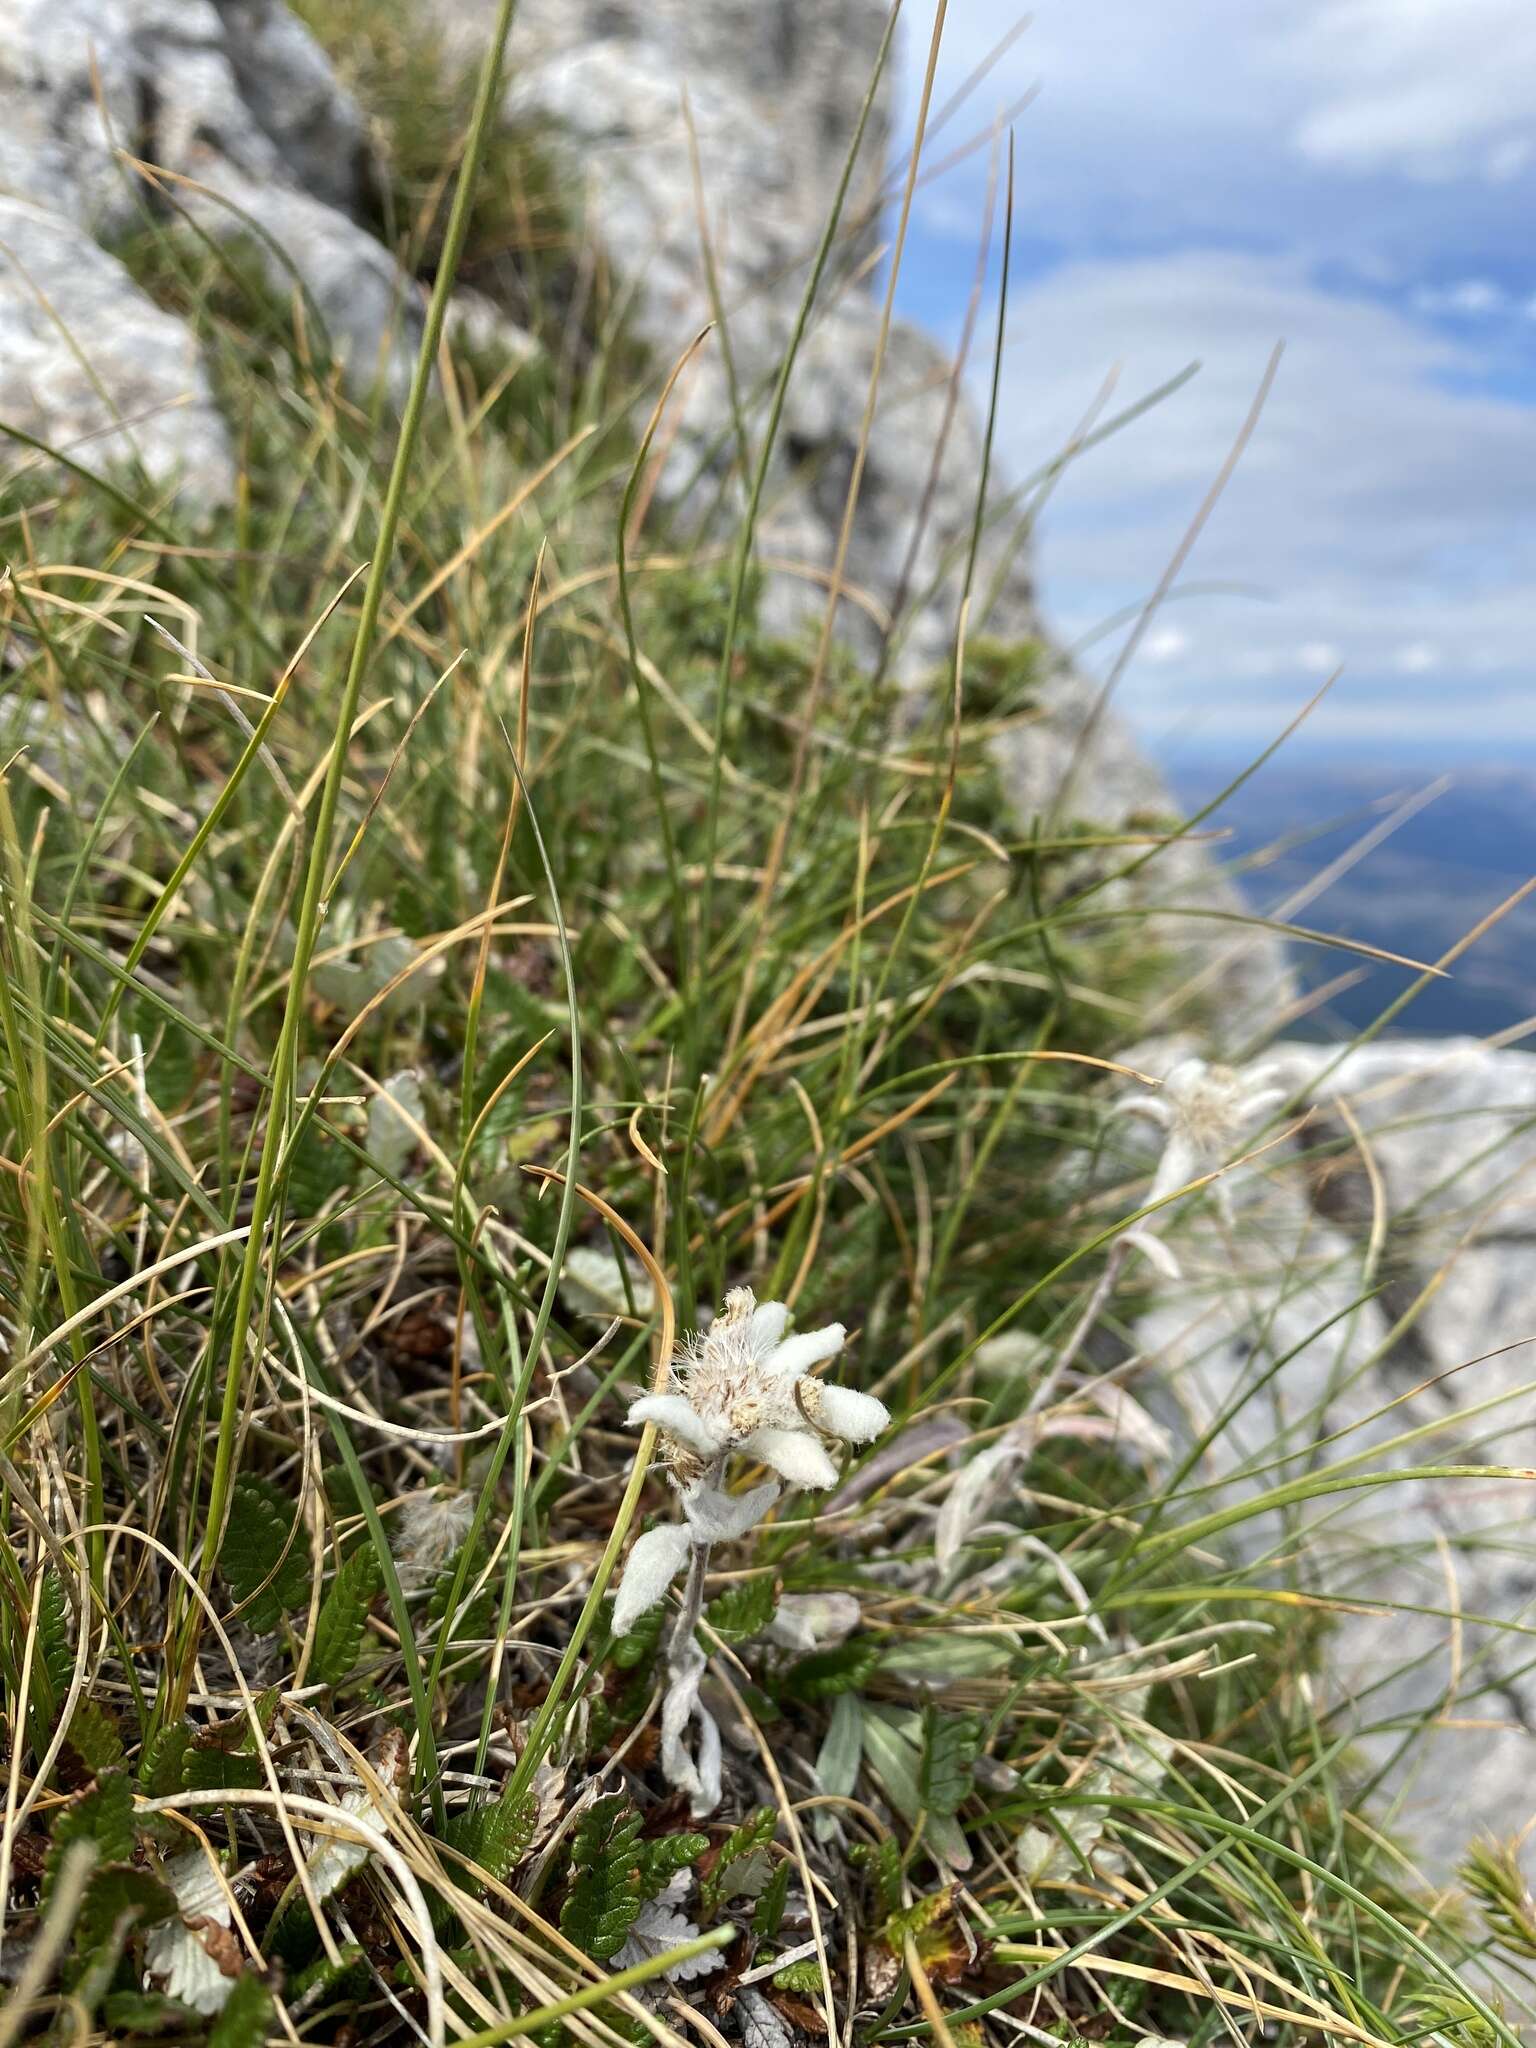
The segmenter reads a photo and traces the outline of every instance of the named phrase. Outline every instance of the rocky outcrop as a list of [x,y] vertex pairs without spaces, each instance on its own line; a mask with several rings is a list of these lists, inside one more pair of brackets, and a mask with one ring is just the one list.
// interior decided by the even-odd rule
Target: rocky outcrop
[[[690,367],[675,410],[666,482],[704,507],[741,502],[737,417],[757,436],[877,62],[889,11],[883,0],[598,0],[520,0],[506,101],[509,114],[562,134],[590,224],[630,290],[634,324],[662,361],[672,362],[717,312],[720,326]],[[920,687],[952,660],[983,453],[982,427],[947,355],[922,331],[897,320],[888,335],[847,557],[839,632],[903,683]],[[850,184],[839,241],[787,397],[760,530],[767,624],[790,633],[823,617],[879,346],[883,311],[869,274],[899,181],[891,182],[888,66]],[[1040,815],[1165,823],[1176,809],[1158,773],[1115,717],[1096,717],[1092,684],[1050,657],[1032,683],[1030,707],[996,747],[1003,787],[1023,831]],[[1275,1019],[1293,994],[1282,948],[1263,935],[1212,948],[1212,926],[1168,919],[1160,927],[1168,946],[1201,961],[1200,1000],[1236,1044]],[[1001,487],[990,506],[974,580],[969,636],[1042,640],[1021,510]],[[1138,881],[1138,898],[1237,911],[1241,903],[1197,846],[1175,844]],[[467,59],[484,46],[497,0],[425,0],[449,45]]]
[[248,236],[278,293],[305,292],[314,323],[362,382],[382,363],[398,380],[408,368],[418,294],[356,217],[365,197],[363,120],[313,39],[277,0],[22,0],[0,33],[0,194],[37,211],[6,218],[15,229],[0,247],[0,417],[69,452],[87,468],[107,468],[129,451],[156,482],[177,480],[191,505],[223,499],[233,488],[233,468],[193,340],[179,322],[157,309],[109,250],[153,213],[186,212],[209,234]]
[[[1460,1465],[1511,1468],[1521,1477],[1413,1477],[1320,1497],[1239,1525],[1238,1536],[1265,1575],[1340,1602],[1329,1654],[1331,1726],[1361,1729],[1361,1747],[1412,1813],[1407,1837],[1428,1868],[1444,1877],[1477,1831],[1507,1835],[1530,1819],[1530,1763],[1536,1752],[1536,1683],[1526,1638],[1536,1597],[1536,1554],[1529,1537],[1536,1497],[1536,1055],[1455,1040],[1379,1044],[1348,1052],[1288,1045],[1266,1055],[1294,1096],[1300,1127],[1240,1173],[1231,1225],[1207,1212],[1174,1231],[1184,1278],[1162,1289],[1134,1333],[1146,1399],[1199,1455],[1214,1505],[1335,1467],[1343,1477]],[[1427,1714],[1433,1727],[1399,1765],[1402,1731]]]

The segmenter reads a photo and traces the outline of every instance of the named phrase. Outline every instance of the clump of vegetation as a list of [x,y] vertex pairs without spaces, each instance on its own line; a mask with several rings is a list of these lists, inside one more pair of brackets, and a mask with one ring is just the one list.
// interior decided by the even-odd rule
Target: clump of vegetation
[[[1039,651],[989,649],[979,717],[941,687],[916,723],[850,663],[812,721],[813,653],[766,638],[728,550],[668,530],[627,382],[600,353],[497,416],[451,358],[422,443],[398,454],[240,269],[171,241],[140,252],[199,323],[240,427],[245,463],[236,503],[198,524],[133,483],[15,496],[4,514],[0,1175],[0,1487],[0,1667],[11,1746],[0,1892],[3,1967],[29,2035],[138,2041],[634,2041],[688,2030],[758,2048],[808,2041],[1215,2040],[1238,2028],[1286,2039],[1508,2041],[1508,2025],[1455,1972],[1475,1938],[1425,1934],[1411,1865],[1349,1804],[1347,1767],[1304,1682],[1319,1611],[1281,1601],[1186,1508],[1199,1489],[1132,1394],[1106,1378],[1135,1266],[1171,1258],[1103,1086],[1161,956],[1133,927],[1089,918],[1079,836],[999,838],[987,722],[1023,708]],[[462,98],[377,99],[400,223],[433,271]],[[1212,1088],[1186,1073],[1153,1201],[1221,1162],[1268,1102],[1179,1115]],[[365,97],[422,61],[369,7],[352,49]],[[1497,1858],[1497,1940],[1528,1933],[1529,1901]],[[472,217],[471,262],[518,210],[495,183]],[[321,30],[358,26],[337,0],[308,0]],[[1075,1170],[1108,1159],[1110,1194]]]
[[[293,10],[329,51],[340,81],[356,95],[368,121],[371,150],[368,183],[373,223],[408,271],[432,279],[442,252],[454,174],[472,117],[478,65],[446,58],[441,35],[426,14],[382,0],[294,0]],[[456,276],[538,330],[556,333],[579,292],[595,290],[590,270],[597,251],[584,236],[549,140],[534,125],[501,118],[488,144]]]

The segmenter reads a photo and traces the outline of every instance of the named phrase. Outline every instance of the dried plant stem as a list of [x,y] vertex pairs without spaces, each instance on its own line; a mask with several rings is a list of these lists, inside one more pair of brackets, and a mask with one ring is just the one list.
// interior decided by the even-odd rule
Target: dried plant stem
[[1054,1397],[1100,1319],[1112,1295],[1130,1248],[1130,1241],[1122,1235],[1111,1246],[1104,1267],[1077,1322],[1070,1333],[1055,1363],[1035,1390],[1025,1408],[1025,1415],[1038,1412]]

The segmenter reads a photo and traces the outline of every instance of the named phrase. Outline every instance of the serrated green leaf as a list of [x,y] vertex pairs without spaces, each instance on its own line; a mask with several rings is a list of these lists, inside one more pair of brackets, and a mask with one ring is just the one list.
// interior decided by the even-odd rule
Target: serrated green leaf
[[69,1725],[68,1744],[90,1772],[97,1776],[121,1764],[125,1752],[116,1718],[97,1701],[82,1700],[77,1705]]
[[120,1770],[103,1775],[88,1792],[62,1809],[54,1820],[43,1880],[43,1896],[45,1903],[66,1850],[76,1841],[94,1842],[99,1864],[126,1863],[132,1858],[135,1839],[132,1786],[127,1773]]
[[177,1910],[176,1899],[170,1888],[141,1867],[125,1861],[99,1864],[87,1885],[73,1937],[76,1949],[81,1955],[107,1946],[115,1940],[120,1953],[122,1935],[118,1929],[152,1925],[171,1916]]
[[710,1846],[709,1836],[690,1832],[649,1839],[641,1843],[640,1881],[642,1897],[648,1899],[655,1897],[677,1873],[695,1863]]
[[737,1896],[737,1869],[754,1851],[767,1846],[773,1839],[777,1827],[778,1815],[776,1809],[766,1806],[754,1810],[727,1836],[709,1876],[701,1882],[700,1890],[703,1919],[716,1919],[720,1905]]
[[882,1913],[888,1916],[898,1909],[901,1901],[901,1858],[898,1844],[892,1837],[884,1836],[874,1843],[861,1842],[853,1844],[848,1851],[851,1864],[869,1871]]
[[571,1848],[572,1885],[560,1913],[560,1930],[595,1961],[607,1961],[620,1950],[643,1903],[639,1847],[640,1816],[621,1794],[615,1793],[596,1800],[577,1824]]
[[[28,1740],[35,1756],[42,1757],[56,1730],[59,1713],[72,1681],[75,1661],[68,1605],[59,1574],[51,1571],[45,1574],[40,1592],[35,1641],[33,1645],[27,1721]],[[21,1640],[18,1636],[17,1656],[22,1655]]]
[[758,1634],[770,1624],[777,1607],[777,1586],[772,1574],[763,1574],[728,1589],[707,1605],[705,1615],[709,1630],[727,1644],[741,1643]]
[[538,1818],[538,1796],[530,1791],[512,1800],[509,1783],[498,1798],[473,1806],[452,1817],[449,1824],[450,1843],[485,1876],[503,1884],[527,1854],[532,1842]]
[[752,1917],[752,1933],[760,1940],[771,1942],[778,1938],[786,1907],[788,1888],[794,1865],[786,1857],[776,1865],[768,1884],[758,1900]]
[[200,2017],[179,2001],[159,1993],[130,1990],[108,1992],[101,2004],[101,2018],[113,2037],[120,2040],[126,2036],[154,2036],[164,2034],[192,2034],[201,2024]]
[[184,1753],[182,1767],[182,1789],[199,1791],[218,1790],[257,1789],[266,1783],[260,1758],[231,1752],[215,1747],[189,1747]]
[[366,1950],[358,1943],[346,1943],[338,1947],[336,1961],[323,1954],[306,1968],[291,1976],[286,1985],[285,2000],[290,2014],[296,2016],[303,2010],[322,2004],[331,1996],[343,1996],[353,1988],[348,1979],[356,1979],[359,1986],[367,1982]]
[[207,2048],[262,2048],[268,2034],[275,2026],[275,2009],[271,1993],[263,1978],[248,1969],[235,1982],[227,2002],[207,2033]]
[[772,1982],[775,1988],[796,1993],[815,1993],[821,1987],[821,1974],[819,1965],[815,1958],[804,1958],[798,1962],[787,1965],[773,1975]]
[[146,1747],[140,1760],[139,1783],[149,1796],[163,1797],[185,1789],[184,1769],[186,1756],[193,1739],[193,1731],[184,1724],[173,1724],[161,1730]]
[[663,1604],[657,1604],[639,1617],[629,1632],[613,1641],[609,1651],[609,1659],[617,1669],[632,1670],[648,1665],[653,1661],[659,1647],[661,1632],[666,1619],[666,1610]]
[[243,1622],[255,1633],[269,1633],[278,1627],[284,1610],[304,1605],[310,1596],[311,1554],[308,1535],[300,1524],[296,1506],[265,1479],[244,1473],[235,1480],[220,1561],[221,1572],[242,1610]]
[[337,1571],[318,1614],[308,1675],[312,1682],[334,1687],[342,1682],[356,1667],[364,1636],[370,1605],[382,1589],[383,1575],[379,1559],[371,1545],[363,1545]]
[[878,1638],[855,1637],[845,1643],[804,1657],[791,1667],[785,1681],[785,1689],[794,1698],[811,1703],[830,1700],[845,1692],[859,1691],[881,1662],[882,1648]]
[[71,1951],[61,1974],[74,2002],[84,2013],[92,2015],[116,1978],[129,1939],[137,1930],[168,1918],[177,1909],[174,1894],[148,1871],[129,1863],[99,1864],[90,1877],[72,1933]]
[[34,1651],[34,1682],[39,1671],[46,1680],[50,1696],[50,1707],[55,1707],[66,1698],[73,1678],[75,1654],[71,1636],[68,1605],[61,1578],[55,1571],[45,1574],[39,1600],[37,1642]]
[[973,1769],[981,1744],[983,1729],[979,1718],[966,1714],[949,1714],[929,1705],[923,1713],[923,1748],[919,1776],[919,1794],[927,1814],[942,1817],[954,1817],[972,1789]]
[[893,1954],[900,1957],[910,1939],[924,1967],[934,1975],[961,1967],[977,1953],[975,1943],[956,1911],[954,1886],[950,1885],[890,1914],[879,1938]]

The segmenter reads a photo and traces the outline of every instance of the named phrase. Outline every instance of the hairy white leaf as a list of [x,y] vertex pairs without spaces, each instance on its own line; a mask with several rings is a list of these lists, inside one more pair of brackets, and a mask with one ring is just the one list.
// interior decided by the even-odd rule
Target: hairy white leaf
[[719,1489],[700,1484],[682,1497],[683,1510],[696,1540],[705,1545],[738,1539],[760,1523],[780,1494],[778,1482],[768,1481],[740,1495],[730,1495]]
[[225,1890],[202,1848],[187,1851],[165,1863],[164,1875],[177,1900],[179,1916],[151,1927],[145,1937],[145,1967],[166,1993],[207,2018],[219,2013],[229,1998],[235,1979],[225,1974],[205,1943],[204,1934],[211,1928],[228,1930],[232,1916]]
[[846,1640],[859,1624],[862,1611],[856,1596],[846,1592],[828,1592],[783,1596],[766,1631],[767,1639],[782,1647],[804,1652],[820,1648],[834,1647]]
[[743,2048],[792,2048],[792,2037],[788,2028],[770,2002],[757,1991],[749,1989],[742,1992],[738,2001],[738,2010],[741,2016]]
[[368,1121],[367,1148],[373,1160],[384,1172],[397,1179],[401,1177],[418,1141],[416,1127],[424,1123],[425,1107],[417,1072],[407,1068],[391,1078],[370,1102]]
[[668,1523],[642,1534],[631,1547],[615,1600],[612,1625],[615,1635],[625,1635],[639,1618],[664,1597],[673,1580],[687,1563],[691,1545],[689,1532],[683,1525]]

